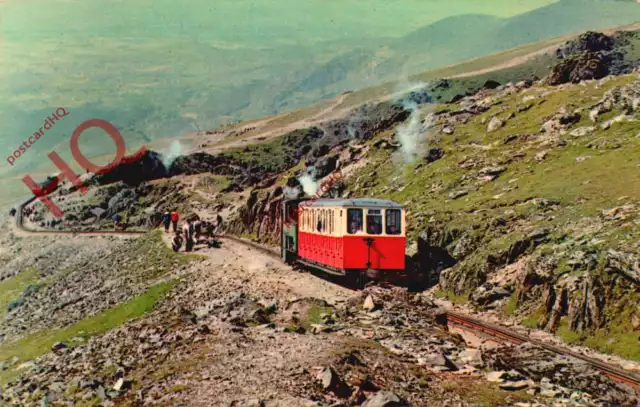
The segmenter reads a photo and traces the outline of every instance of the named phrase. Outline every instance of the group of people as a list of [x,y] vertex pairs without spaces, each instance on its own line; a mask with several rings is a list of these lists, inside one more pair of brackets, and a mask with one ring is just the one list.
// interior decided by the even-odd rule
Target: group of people
[[167,211],[163,214],[162,219],[166,234],[168,233],[171,225],[175,234],[172,243],[172,248],[177,253],[181,248],[183,243],[185,243],[185,251],[189,252],[193,251],[194,245],[200,241],[201,236],[211,237],[213,234],[221,229],[223,220],[221,216],[217,215],[215,225],[210,222],[200,220],[198,216],[188,217],[180,230],[177,226],[180,219],[179,213],[175,210],[171,212]]
[[168,233],[171,225],[173,226],[173,231],[175,232],[179,231],[177,229],[179,218],[180,220],[179,213],[175,210],[171,212],[170,213],[167,209],[162,216],[162,221],[164,225],[165,231],[165,233]]

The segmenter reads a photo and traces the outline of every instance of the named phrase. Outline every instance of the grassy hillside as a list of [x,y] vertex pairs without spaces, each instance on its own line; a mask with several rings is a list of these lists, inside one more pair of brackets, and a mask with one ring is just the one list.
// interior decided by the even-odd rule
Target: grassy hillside
[[[469,113],[455,114],[464,107],[459,104],[442,105],[436,109],[434,126],[426,133],[427,149],[441,149],[444,157],[432,163],[424,161],[403,165],[386,149],[371,149],[368,158],[369,164],[355,175],[350,191],[357,196],[374,196],[404,203],[410,211],[408,221],[411,238],[419,240],[419,256],[430,260],[421,267],[436,274],[447,268],[440,276],[440,283],[445,292],[481,306],[504,307],[504,312],[515,316],[526,325],[555,330],[568,342],[581,343],[639,361],[637,322],[640,318],[637,307],[627,307],[640,301],[637,290],[640,278],[633,266],[639,240],[640,178],[638,174],[640,143],[636,109],[625,103],[640,94],[640,80],[634,74],[605,81],[555,88],[536,86],[531,89],[508,89],[504,91],[487,91],[463,103]],[[502,124],[489,132],[489,124],[496,117]],[[440,132],[444,125],[455,127],[453,135]],[[382,139],[395,137],[392,130],[380,135]],[[492,301],[484,298],[486,292],[496,293]],[[600,112],[594,122],[590,117],[597,108]],[[504,290],[503,296],[497,295],[496,286]],[[611,103],[611,110],[602,106]]]

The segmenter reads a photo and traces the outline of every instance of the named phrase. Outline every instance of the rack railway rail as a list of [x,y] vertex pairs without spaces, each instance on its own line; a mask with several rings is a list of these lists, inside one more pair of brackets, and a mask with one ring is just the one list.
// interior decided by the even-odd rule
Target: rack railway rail
[[634,388],[638,392],[640,392],[640,377],[632,373],[611,365],[570,350],[563,348],[538,340],[520,334],[496,325],[485,322],[471,317],[447,310],[444,313],[448,325],[458,326],[464,329],[478,332],[498,339],[502,341],[510,342],[517,345],[526,342],[528,342],[557,354],[569,356],[584,361],[615,381],[626,384]]
[[[517,345],[528,342],[557,354],[574,357],[591,365],[613,380],[630,386],[640,393],[640,377],[632,373],[617,367],[569,350],[534,339],[493,324],[451,311],[447,310],[443,312],[448,325],[458,326],[464,329],[474,331],[498,339],[502,342],[509,342]],[[142,235],[146,233],[141,231],[39,231],[26,228],[23,224],[23,209],[37,198],[33,197],[21,205],[16,214],[16,225],[22,230],[34,234],[79,235]],[[236,237],[215,235],[216,238],[231,240],[257,250],[275,259],[282,260],[280,255],[276,252],[258,244]]]

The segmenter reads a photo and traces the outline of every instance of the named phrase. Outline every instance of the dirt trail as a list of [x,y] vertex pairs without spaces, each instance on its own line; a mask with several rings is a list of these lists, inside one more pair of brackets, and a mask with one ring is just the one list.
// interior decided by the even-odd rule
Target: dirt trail
[[[557,43],[531,53],[513,58],[509,60],[493,66],[486,68],[467,72],[447,77],[450,78],[461,78],[475,76],[497,71],[500,70],[514,67],[525,63],[536,57],[556,50],[562,42],[569,40],[576,35],[567,35],[562,37]],[[603,33],[607,35],[612,35],[620,31],[632,31],[640,29],[640,23],[639,23],[618,27],[606,30],[602,30]]]
[[[324,300],[333,305],[342,302],[355,293],[346,288],[317,277],[309,273],[300,272],[295,270],[278,259],[270,256],[258,250],[229,239],[221,239],[221,248],[209,248],[202,244],[195,245],[194,253],[209,258],[208,266],[219,268],[227,268],[239,271],[237,276],[238,282],[250,287],[252,291],[267,293],[277,292],[280,299],[308,298],[316,298]],[[163,239],[169,248],[173,234],[167,234],[163,232]],[[180,251],[184,251],[184,246]]]
[[[273,117],[249,123],[241,127],[235,128],[223,134],[218,134],[204,135],[200,133],[191,133],[181,140],[188,140],[198,145],[191,144],[187,153],[202,151],[213,154],[235,147],[244,146],[263,141],[279,136],[298,129],[312,126],[324,121],[341,117],[348,112],[352,108],[344,109],[337,109],[349,94],[342,94],[333,99],[333,104],[310,116],[300,119],[271,128],[268,126],[273,122],[289,114],[295,114],[295,112],[289,112]],[[231,131],[241,134],[246,131],[249,135],[241,135],[239,139],[226,141],[225,140]],[[211,147],[197,147],[203,144],[211,144]]]
[[462,78],[480,75],[521,65],[533,59],[538,56],[551,52],[558,48],[558,44],[555,44],[550,46],[534,52],[524,55],[516,57],[502,63],[486,68],[467,72],[455,75],[447,77],[453,79],[458,78]]

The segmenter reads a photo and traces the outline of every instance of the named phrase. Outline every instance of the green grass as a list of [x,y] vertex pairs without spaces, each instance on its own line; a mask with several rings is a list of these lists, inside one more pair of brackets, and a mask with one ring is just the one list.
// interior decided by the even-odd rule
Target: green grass
[[468,294],[456,294],[451,291],[437,290],[433,293],[437,297],[446,299],[456,305],[460,305],[466,303],[468,299]]
[[215,175],[206,175],[199,178],[195,188],[208,194],[215,194],[226,188],[230,182],[229,178],[225,176]]
[[545,314],[545,310],[543,306],[540,306],[530,314],[522,319],[521,322],[522,325],[528,328],[537,329],[539,321],[543,318]]
[[[463,175],[474,172],[459,167],[458,163],[469,158],[488,164],[499,164],[524,146],[521,141],[503,145],[502,140],[510,134],[537,133],[545,118],[552,115],[563,105],[583,106],[594,103],[592,97],[598,97],[611,87],[628,83],[632,77],[626,76],[611,81],[599,89],[575,87],[548,95],[546,104],[538,105],[508,121],[506,126],[493,133],[486,134],[486,124],[481,123],[482,118],[489,118],[501,108],[508,109],[499,116],[505,117],[516,108],[522,95],[506,97],[502,104],[475,118],[465,125],[458,126],[454,137],[443,138],[437,145],[447,151],[443,159],[417,169],[410,164],[401,169],[390,159],[386,151],[373,150],[370,155],[371,165],[356,174],[364,176],[375,166],[377,177],[370,180],[370,186],[360,191],[362,195],[371,195],[410,203],[413,214],[438,208],[435,216],[464,228],[475,218],[489,218],[502,213],[507,206],[521,212],[531,210],[515,204],[536,197],[558,200],[569,207],[555,220],[555,224],[587,215],[597,215],[602,208],[614,205],[618,196],[640,196],[640,178],[637,171],[633,146],[640,146],[637,139],[629,137],[638,126],[632,122],[616,125],[607,132],[624,138],[628,149],[594,151],[583,144],[600,136],[605,132],[599,131],[583,140],[573,141],[568,147],[551,149],[547,160],[540,164],[531,161],[532,156],[543,148],[529,147],[523,160],[505,164],[507,170],[499,178],[472,191],[467,196],[451,201],[447,194],[460,188],[460,181]],[[485,151],[463,146],[476,139],[483,145],[494,145],[490,150]],[[424,186],[442,182],[444,188],[436,193],[423,194]],[[394,191],[388,188],[398,176],[408,186],[401,191]],[[577,163],[576,156],[591,155],[591,159]],[[421,229],[418,224],[410,233],[413,238]],[[478,216],[469,212],[481,208],[485,211]],[[591,198],[580,204],[575,203],[583,196]],[[618,164],[614,167],[609,166],[612,161]]]
[[[144,293],[126,302],[69,326],[61,329],[43,331],[36,333],[17,341],[0,345],[0,360],[8,360],[18,356],[20,361],[29,361],[50,351],[52,345],[58,342],[63,342],[74,345],[70,340],[76,337],[88,338],[104,333],[133,319],[138,318],[151,311],[156,304],[177,284],[177,279],[152,286]],[[3,371],[1,378],[5,375]],[[13,374],[9,371],[9,375]]]
[[331,307],[313,306],[308,309],[306,319],[302,322],[306,329],[310,329],[311,324],[322,324],[323,322],[322,318],[322,314],[329,314],[333,313],[333,309]]
[[20,272],[15,276],[6,280],[0,281],[0,319],[6,314],[8,306],[14,301],[19,299],[24,290],[31,285],[36,285],[39,279],[37,270],[33,268],[29,268]]
[[505,306],[505,313],[507,316],[511,316],[515,314],[515,312],[517,309],[517,303],[518,293],[514,292],[509,298]]
[[251,146],[233,148],[220,154],[228,157],[250,168],[256,166],[263,168],[268,172],[273,173],[281,173],[295,166],[300,161],[296,158],[296,154],[300,151],[302,147],[310,144],[312,139],[309,135],[312,132],[318,132],[319,130],[312,128],[307,129],[300,129],[271,139],[263,143],[250,145]]
[[605,353],[614,354],[630,360],[640,361],[640,331],[635,331],[631,323],[634,314],[640,318],[638,307],[640,299],[640,294],[631,289],[626,292],[618,290],[616,297],[615,306],[606,308],[605,315],[610,321],[606,329],[600,329],[595,331],[575,332],[571,331],[565,317],[561,320],[557,333],[565,342],[587,346]]
[[451,392],[459,395],[463,401],[482,406],[511,405],[517,402],[529,402],[533,400],[533,396],[527,394],[525,390],[511,392],[500,389],[495,383],[462,383],[455,381],[448,381],[443,383],[442,387],[447,393]]

